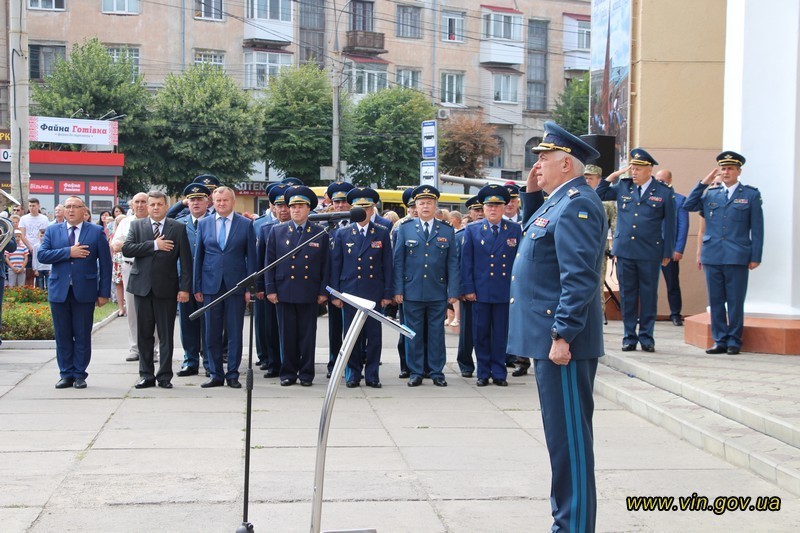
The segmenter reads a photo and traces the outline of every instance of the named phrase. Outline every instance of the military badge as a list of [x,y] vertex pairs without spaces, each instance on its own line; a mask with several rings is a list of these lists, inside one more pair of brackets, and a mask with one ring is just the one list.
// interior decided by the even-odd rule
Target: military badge
[[507,242],[507,246],[512,247],[516,247],[517,245],[517,239],[515,238],[510,238],[505,242]]
[[653,196],[652,196],[648,198],[648,201],[659,202],[659,203],[664,201],[663,200],[661,197]]
[[567,192],[567,194],[570,198],[574,196],[579,194],[579,190],[575,188],[570,188]]
[[371,248],[380,249],[382,248],[382,242],[380,241],[373,241],[371,244]]
[[577,215],[579,219],[588,219],[588,212],[584,211],[579,211]]
[[309,242],[308,245],[310,247],[319,248],[320,246],[321,245],[317,242]]
[[543,228],[547,226],[549,222],[549,220],[541,217],[536,218],[533,223],[534,226]]
[[737,198],[739,199],[734,199],[733,203],[736,204],[748,204],[749,202],[747,198]]
[[447,238],[445,237],[438,237],[437,240],[439,242],[447,242]]
[[348,243],[345,243],[348,248],[349,248],[355,245],[355,243],[350,242],[346,242]]

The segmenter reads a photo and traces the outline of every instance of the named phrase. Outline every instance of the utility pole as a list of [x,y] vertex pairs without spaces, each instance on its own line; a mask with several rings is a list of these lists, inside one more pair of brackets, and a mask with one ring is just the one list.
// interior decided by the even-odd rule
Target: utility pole
[[10,82],[9,89],[11,150],[12,158],[10,168],[12,195],[23,204],[28,193],[30,176],[29,153],[29,86],[28,39],[26,23],[27,3],[12,1],[9,4],[9,50]]

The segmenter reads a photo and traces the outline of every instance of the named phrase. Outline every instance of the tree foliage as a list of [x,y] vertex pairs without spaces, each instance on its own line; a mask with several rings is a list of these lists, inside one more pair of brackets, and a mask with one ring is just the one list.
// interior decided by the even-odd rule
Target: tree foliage
[[495,130],[494,126],[484,123],[482,114],[457,114],[445,122],[442,129],[440,155],[440,165],[443,172],[451,175],[475,178],[481,178],[486,159],[497,156],[500,152],[500,148],[497,138],[493,136]]
[[263,154],[272,167],[289,175],[299,177],[308,185],[319,181],[319,166],[331,166],[332,148],[332,88],[325,72],[319,70],[314,63],[301,66],[284,68],[270,83],[266,91],[262,109],[264,120],[262,143]]
[[262,157],[259,141],[261,126],[261,116],[252,100],[221,68],[208,64],[199,64],[191,67],[181,74],[168,76],[162,89],[157,93],[153,116],[162,156],[165,162],[165,171],[158,181],[171,193],[177,193],[198,174],[208,173],[216,175],[223,184],[230,185],[247,179],[253,170],[253,164]]
[[[67,60],[57,62],[51,75],[46,78],[43,84],[32,84],[34,104],[33,114],[62,118],[72,117],[98,119],[105,116],[125,116],[119,120],[119,151],[125,154],[125,171],[119,182],[120,194],[129,194],[145,187],[161,169],[161,161],[155,152],[152,133],[148,121],[151,96],[144,84],[143,77],[135,73],[134,66],[128,58],[122,58],[115,62],[98,39],[94,38],[74,45]],[[62,149],[81,150],[81,145],[61,145]]]
[[426,96],[417,91],[398,87],[383,90],[366,96],[355,107],[352,118],[352,137],[351,146],[352,152],[348,154],[349,171],[355,183],[367,185],[374,183],[383,188],[393,188],[398,185],[418,183],[421,154],[421,121],[432,119],[435,115],[435,108]]
[[590,95],[589,92],[590,86],[588,73],[581,77],[573,80],[567,84],[564,90],[558,97],[556,101],[556,106],[553,112],[553,118],[558,124],[571,133],[575,135],[583,135],[588,132]]

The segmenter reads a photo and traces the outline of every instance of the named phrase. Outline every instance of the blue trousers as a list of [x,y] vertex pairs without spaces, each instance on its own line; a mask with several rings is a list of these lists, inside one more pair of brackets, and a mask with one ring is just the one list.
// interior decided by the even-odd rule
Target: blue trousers
[[[183,366],[190,368],[199,369],[200,363],[200,357],[203,346],[203,341],[205,326],[204,327],[205,317],[200,317],[195,320],[190,320],[189,316],[201,306],[190,295],[189,301],[184,303],[179,303],[178,308],[180,323],[180,337],[184,352]],[[209,370],[208,358],[205,354],[203,357],[203,366],[205,370]]]
[[[242,336],[244,320],[245,302],[243,294],[236,293],[205,313],[205,339],[206,354],[212,379],[239,379],[239,370],[242,354]],[[204,304],[206,305],[228,291],[223,282],[218,294],[204,294]],[[227,331],[228,336],[227,373],[223,363],[223,330]]]
[[64,303],[50,302],[51,311],[53,320],[56,344],[56,356],[61,378],[86,379],[88,375],[86,371],[91,359],[91,334],[95,302],[83,303],[76,300],[71,286]]
[[[367,382],[380,382],[379,373],[381,353],[382,331],[381,323],[368,317],[357,340],[347,365],[345,377],[346,381],[360,381],[363,376]],[[336,309],[344,314],[344,332],[349,329],[355,315],[356,309],[346,304],[342,310]]]
[[281,356],[280,379],[291,379],[312,382],[315,375],[315,347],[318,307],[317,303],[286,303],[279,301],[277,305],[277,314],[280,336]]
[[551,463],[551,505],[554,521],[551,531],[575,533],[595,532],[596,508],[596,495],[593,447],[593,385],[599,359],[573,360],[566,366],[557,365],[548,359],[535,359],[534,366],[546,441]]
[[[427,345],[427,364],[429,365],[431,378],[444,378],[443,369],[446,362],[446,352],[444,338],[444,322],[447,304],[446,300],[422,302],[418,301],[404,300],[403,307],[404,311],[405,325],[417,333],[413,339],[406,339],[406,361],[411,377],[417,377],[422,378],[425,370],[425,354]],[[427,339],[424,333],[427,324]]]
[[508,337],[509,303],[491,303],[473,302],[472,307],[474,326],[474,341],[477,363],[477,378],[482,379],[492,378],[496,380],[503,380],[507,379],[506,354],[506,349]]
[[473,302],[464,300],[460,302],[460,308],[461,322],[459,334],[459,340],[457,354],[457,361],[459,368],[462,373],[466,372],[471,373],[475,371],[475,363],[472,356],[474,348],[473,338],[474,334],[473,311]]
[[680,318],[682,309],[682,297],[679,278],[680,268],[680,263],[671,260],[666,266],[662,266],[661,271],[664,278],[667,290],[667,296],[670,309],[670,318]]
[[711,320],[712,337],[717,344],[741,348],[744,316],[744,304],[749,274],[748,266],[744,265],[709,265],[703,264],[707,282]]
[[[643,261],[626,259],[619,257],[617,261],[617,274],[619,283],[621,308],[624,328],[623,344],[631,344],[654,345],[653,331],[657,313],[658,289],[660,262],[656,261]],[[637,332],[637,319],[638,321],[638,335]]]

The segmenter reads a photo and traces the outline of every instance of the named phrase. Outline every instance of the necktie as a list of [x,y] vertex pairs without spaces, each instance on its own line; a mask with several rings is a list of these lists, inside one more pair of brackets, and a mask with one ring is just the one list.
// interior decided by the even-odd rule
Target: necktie
[[726,189],[726,200],[730,200],[731,195],[731,191],[730,189]]
[[492,225],[492,229],[494,237],[496,238],[498,235],[498,231],[499,229],[497,225]]
[[294,245],[296,246],[299,244],[302,236],[303,230],[303,226],[298,226],[295,228]]
[[70,247],[74,246],[75,244],[75,238],[76,226],[70,226],[70,230],[69,239],[68,237]]
[[159,222],[154,222],[153,225],[154,240],[158,239],[160,235],[160,227],[161,223]]
[[227,218],[222,217],[221,220],[221,225],[218,237],[218,242],[220,249],[224,250],[226,242],[226,226]]
[[193,224],[195,230],[197,229],[198,225],[198,219],[194,219]]
[[641,185],[638,186],[638,191],[640,199],[642,198],[643,194],[643,189]]
[[429,227],[428,222],[425,222],[424,225],[424,234],[426,241],[429,239],[430,235]]
[[362,238],[366,238],[366,227],[362,227],[360,231]]

